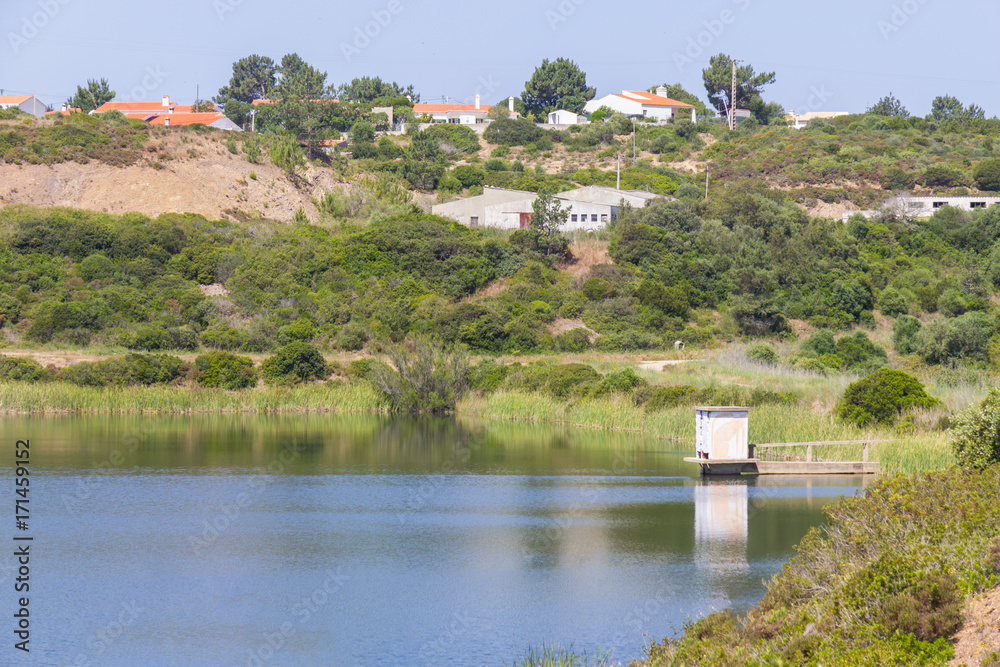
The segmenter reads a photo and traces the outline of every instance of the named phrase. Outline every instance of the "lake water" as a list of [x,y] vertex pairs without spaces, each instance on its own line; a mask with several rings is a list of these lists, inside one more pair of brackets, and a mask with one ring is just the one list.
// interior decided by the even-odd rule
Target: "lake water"
[[[0,418],[0,435],[12,462],[15,439],[31,438],[31,512],[31,548],[31,654],[13,650],[13,556],[0,557],[2,664],[107,665],[503,665],[544,643],[606,653],[627,664],[649,640],[672,635],[687,621],[719,608],[752,606],[764,592],[761,581],[777,572],[809,527],[823,523],[822,507],[861,488],[857,477],[703,481],[677,444],[646,437],[559,428],[421,418],[309,416],[271,417],[110,418],[102,417]],[[8,467],[5,496],[13,506],[14,472]],[[16,530],[11,516],[5,534],[10,546]]]

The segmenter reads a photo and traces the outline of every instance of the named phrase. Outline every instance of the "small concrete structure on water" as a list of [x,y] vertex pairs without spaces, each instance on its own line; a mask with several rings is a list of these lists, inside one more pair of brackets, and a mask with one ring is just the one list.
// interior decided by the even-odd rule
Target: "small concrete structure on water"
[[[749,444],[749,408],[732,406],[722,407],[696,407],[696,457],[686,457],[684,461],[699,464],[704,475],[738,475],[746,473],[768,475],[836,474],[875,474],[878,470],[878,463],[869,461],[870,447],[879,441],[828,441],[793,443]],[[814,458],[814,448],[830,446],[862,446],[862,461],[827,461]],[[803,456],[791,448],[806,449]],[[777,453],[771,456],[764,456],[772,450]],[[792,452],[783,455],[782,450]]]

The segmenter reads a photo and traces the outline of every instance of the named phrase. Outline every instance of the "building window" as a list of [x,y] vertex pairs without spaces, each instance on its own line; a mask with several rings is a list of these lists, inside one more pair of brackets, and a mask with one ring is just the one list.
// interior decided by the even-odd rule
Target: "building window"
[[601,222],[608,222],[608,215],[606,214],[601,214]]
[[947,205],[947,202],[940,201],[937,201],[933,202],[933,208],[936,209],[940,208]]
[[591,214],[591,221],[593,222],[597,222],[598,218],[598,215],[596,214]]
[[471,226],[477,226],[479,223],[479,217],[477,216],[474,216],[470,217],[470,222]]
[[573,222],[577,222],[578,220],[578,215],[576,214],[572,214],[571,217],[571,221]]
[[972,209],[981,208],[986,208],[986,203],[984,202],[972,202],[971,201],[970,206]]

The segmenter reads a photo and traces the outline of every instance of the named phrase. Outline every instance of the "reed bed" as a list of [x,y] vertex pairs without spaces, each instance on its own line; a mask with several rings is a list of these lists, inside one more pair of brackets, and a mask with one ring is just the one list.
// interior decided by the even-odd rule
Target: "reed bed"
[[254,413],[386,413],[389,409],[387,403],[375,389],[364,383],[341,383],[319,384],[291,388],[267,387],[234,392],[218,389],[154,386],[149,387],[97,388],[80,387],[62,382],[41,384],[15,383],[0,383],[0,414],[189,414],[202,413],[221,414]]

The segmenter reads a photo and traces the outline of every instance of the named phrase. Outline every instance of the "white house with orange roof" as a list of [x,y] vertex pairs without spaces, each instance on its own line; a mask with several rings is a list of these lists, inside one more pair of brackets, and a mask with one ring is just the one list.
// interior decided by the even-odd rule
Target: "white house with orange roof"
[[413,113],[419,118],[423,116],[429,116],[432,123],[450,123],[466,125],[472,125],[484,123],[491,108],[491,105],[481,103],[480,97],[477,93],[475,104],[463,104],[452,102],[445,102],[440,104],[424,103],[416,103],[413,107]]
[[696,108],[692,105],[666,97],[667,89],[663,86],[659,86],[655,94],[644,91],[625,90],[620,94],[614,94],[587,102],[584,108],[585,113],[590,114],[603,107],[607,107],[626,116],[636,118],[651,118],[663,121],[689,114],[692,121],[697,122]]
[[0,95],[0,109],[18,108],[24,112],[39,117],[43,117],[49,108],[32,95]]

